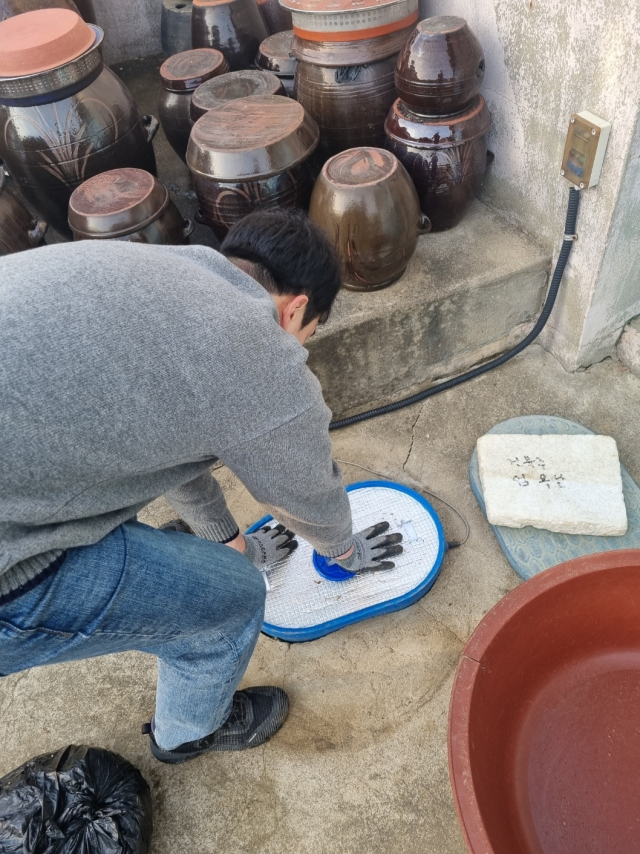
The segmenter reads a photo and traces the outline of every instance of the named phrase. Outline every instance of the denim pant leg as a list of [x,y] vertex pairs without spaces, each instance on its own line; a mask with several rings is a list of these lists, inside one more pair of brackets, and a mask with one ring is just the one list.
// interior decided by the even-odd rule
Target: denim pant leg
[[176,532],[160,531],[132,521],[121,526],[95,545],[70,550],[60,568],[36,587],[0,607],[0,675],[37,666],[135,649],[156,654],[159,658],[156,715],[156,738],[166,750],[212,733],[226,718],[235,692],[254,649],[263,620],[265,586],[261,573],[242,555],[228,547]]

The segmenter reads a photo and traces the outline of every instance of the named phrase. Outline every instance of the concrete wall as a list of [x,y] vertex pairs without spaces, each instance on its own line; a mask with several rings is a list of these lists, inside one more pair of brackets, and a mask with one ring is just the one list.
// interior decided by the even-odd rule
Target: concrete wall
[[640,140],[637,126],[640,104],[640,4],[635,0],[512,0],[421,0],[421,15],[456,14],[465,17],[485,47],[486,71],[483,92],[494,118],[489,145],[497,156],[485,183],[483,201],[544,245],[558,251],[562,236],[568,189],[559,171],[570,113],[587,109],[611,121],[613,126],[600,184],[583,194],[578,225],[579,239],[574,248],[557,304],[542,342],[570,369],[589,364],[611,353],[625,320],[640,311],[640,282],[635,270],[640,269],[640,161]]
[[93,0],[98,24],[105,30],[104,59],[109,64],[161,52],[160,27],[162,0]]

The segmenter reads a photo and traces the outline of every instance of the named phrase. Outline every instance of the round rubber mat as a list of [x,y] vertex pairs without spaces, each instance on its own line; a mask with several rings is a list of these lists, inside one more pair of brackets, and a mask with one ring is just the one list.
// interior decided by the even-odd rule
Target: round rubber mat
[[[442,526],[433,508],[421,495],[402,485],[381,481],[368,481],[347,487],[352,510],[354,530],[361,531],[382,520],[390,522],[389,533],[402,532],[404,552],[394,559],[396,566],[394,570],[363,573],[340,580],[332,580],[318,571],[312,546],[298,536],[299,547],[290,557],[265,568],[268,587],[263,631],[268,635],[290,641],[302,641],[315,639],[352,623],[381,614],[399,610],[412,604],[428,592],[439,574],[445,549],[445,541]],[[254,524],[248,532],[254,531],[273,519],[269,516]]]

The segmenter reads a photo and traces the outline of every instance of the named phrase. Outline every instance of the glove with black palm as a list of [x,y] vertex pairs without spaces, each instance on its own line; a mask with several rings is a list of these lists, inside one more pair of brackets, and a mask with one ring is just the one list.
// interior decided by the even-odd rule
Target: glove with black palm
[[245,545],[243,553],[257,568],[261,569],[282,559],[289,556],[298,546],[298,542],[294,539],[295,534],[279,523],[273,527],[266,525],[253,533],[244,535]]
[[374,571],[395,569],[395,563],[386,559],[403,553],[403,547],[399,544],[402,540],[402,534],[398,533],[382,536],[389,528],[389,522],[381,522],[353,536],[353,553],[347,558],[335,559],[331,562],[353,574]]

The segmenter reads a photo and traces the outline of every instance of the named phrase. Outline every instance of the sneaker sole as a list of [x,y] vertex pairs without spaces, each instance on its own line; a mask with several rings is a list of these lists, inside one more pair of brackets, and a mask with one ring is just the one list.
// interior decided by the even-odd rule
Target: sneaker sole
[[261,724],[248,742],[241,744],[233,743],[229,744],[219,743],[205,749],[183,753],[164,750],[157,745],[154,740],[150,738],[150,748],[153,755],[156,759],[166,764],[179,764],[207,753],[216,752],[242,751],[260,746],[270,739],[283,725],[288,715],[289,709],[289,701],[285,691],[279,691],[274,700],[274,709],[271,716]]

